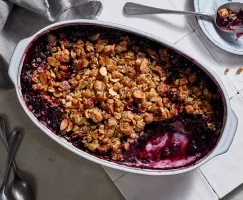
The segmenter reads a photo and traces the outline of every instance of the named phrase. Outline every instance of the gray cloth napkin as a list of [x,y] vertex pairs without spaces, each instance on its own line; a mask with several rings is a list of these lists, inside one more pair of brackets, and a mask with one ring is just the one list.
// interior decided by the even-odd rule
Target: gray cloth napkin
[[99,13],[101,9],[101,4],[99,1],[79,0],[0,0],[0,90],[9,89],[13,87],[11,81],[9,80],[7,72],[9,63],[13,52],[18,42],[22,39],[30,36],[45,26],[54,22],[72,19],[94,19]]

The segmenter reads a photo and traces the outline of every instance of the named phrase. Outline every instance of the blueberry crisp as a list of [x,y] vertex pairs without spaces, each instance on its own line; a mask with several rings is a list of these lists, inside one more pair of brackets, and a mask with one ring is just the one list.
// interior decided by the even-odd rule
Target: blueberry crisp
[[124,165],[152,169],[172,169],[191,165],[208,154],[215,146],[220,136],[222,127],[224,110],[220,91],[215,83],[209,78],[207,74],[185,57],[168,48],[148,39],[126,32],[89,25],[84,26],[75,25],[56,29],[43,34],[31,44],[26,55],[21,73],[21,86],[23,96],[27,106],[39,121],[56,134],[61,136],[78,148],[95,156]]

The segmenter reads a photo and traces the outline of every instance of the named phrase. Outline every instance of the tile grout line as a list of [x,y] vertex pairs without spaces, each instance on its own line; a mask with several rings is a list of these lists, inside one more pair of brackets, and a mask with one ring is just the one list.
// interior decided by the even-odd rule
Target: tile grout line
[[125,200],[126,198],[123,193],[118,186],[117,187],[116,181],[122,177],[123,176],[127,174],[125,171],[125,173],[121,175],[117,178],[114,180],[112,180],[108,172],[103,168],[105,172],[109,177],[112,182],[119,191],[124,198]]
[[189,24],[193,30],[194,31],[198,29],[199,27],[194,28],[193,25],[192,25],[187,17],[185,17]]
[[110,175],[107,170],[106,171],[103,165],[102,167],[105,172],[109,177],[112,181],[113,183],[123,176],[124,175],[128,173],[126,172],[125,171],[122,175],[118,176],[119,177],[113,180],[112,179]]
[[[184,17],[188,23],[190,25],[193,31],[195,31],[198,27],[195,30],[193,26],[190,22],[189,18],[185,14]],[[175,7],[178,10],[182,10],[177,7],[175,0],[171,0],[172,3]],[[184,11],[188,11],[188,10],[184,10]],[[190,10],[189,11],[190,11]],[[195,18],[196,18],[196,17]]]
[[243,90],[242,88],[239,92],[237,90],[237,94],[238,92],[240,94]]
[[182,40],[194,32],[196,31],[194,30],[192,30],[192,31],[184,36],[180,39],[173,44],[175,45]]
[[234,96],[230,97],[229,100],[233,99],[233,98],[238,95],[242,96],[237,92]]
[[123,196],[125,200],[127,199],[121,190],[120,187],[118,187],[115,181],[116,181],[126,174],[128,173],[125,173],[122,175],[113,182],[116,187],[120,192],[122,196]]
[[220,200],[220,199],[216,192],[212,186],[202,172],[200,168],[198,168],[199,171],[203,177],[206,181],[207,183],[215,194],[218,198]]
[[[188,25],[191,27],[192,31],[190,32],[180,39],[177,41],[173,43],[176,44],[189,35],[195,31],[194,29],[188,20],[185,16],[183,16],[185,19]],[[177,11],[178,9],[178,8],[174,0],[170,0],[170,1],[174,6]]]
[[125,175],[129,173],[125,173],[121,175],[113,181],[114,183],[119,179]]

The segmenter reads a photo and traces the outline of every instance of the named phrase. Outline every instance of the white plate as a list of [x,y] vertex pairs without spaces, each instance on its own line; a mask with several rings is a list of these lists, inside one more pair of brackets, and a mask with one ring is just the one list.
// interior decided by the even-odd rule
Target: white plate
[[[234,54],[243,55],[243,38],[238,38],[237,39],[236,34],[228,33],[221,31],[217,28],[213,22],[208,21],[201,19],[203,18],[198,18],[198,21],[199,25],[204,33],[208,38],[212,42],[217,46],[222,49],[229,52]],[[194,0],[194,8],[196,12],[215,13],[216,10],[223,4],[231,2],[239,2],[243,3],[243,0],[231,0],[233,1],[227,0]]]

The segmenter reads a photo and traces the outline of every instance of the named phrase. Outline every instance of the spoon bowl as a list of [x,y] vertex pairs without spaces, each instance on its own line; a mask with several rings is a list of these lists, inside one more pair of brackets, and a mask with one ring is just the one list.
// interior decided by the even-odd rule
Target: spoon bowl
[[3,200],[10,200],[11,198],[11,197],[8,193],[7,194],[5,189],[3,185],[0,190],[0,199]]
[[17,176],[15,176],[15,178],[11,184],[10,188],[12,196],[17,200],[35,200],[34,195],[30,189],[30,187],[27,182],[22,179]]
[[0,189],[0,200],[13,200],[13,199],[7,189],[7,185],[10,172],[13,160],[19,144],[21,139],[21,136],[19,132],[15,131],[11,133],[11,137],[8,154],[8,159],[7,163],[4,177],[2,185]]
[[[14,179],[10,186],[10,191],[15,200],[33,200],[35,199],[33,191],[29,183],[27,182],[25,177],[22,177],[22,176],[19,172],[18,168],[14,160],[13,161],[13,165],[12,163],[14,174]],[[8,140],[7,136],[6,125],[4,120],[1,116],[0,118],[0,138],[2,141],[7,151],[8,151],[9,146],[8,145]],[[1,197],[0,200],[2,200]]]

